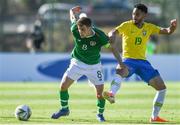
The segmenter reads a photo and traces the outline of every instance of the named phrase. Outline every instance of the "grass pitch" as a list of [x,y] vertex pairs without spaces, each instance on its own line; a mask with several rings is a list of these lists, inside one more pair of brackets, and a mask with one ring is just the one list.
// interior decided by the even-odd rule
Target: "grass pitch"
[[[68,117],[64,117],[56,120],[51,119],[51,114],[58,110],[60,106],[59,99],[58,91],[59,83],[32,83],[28,82],[24,83],[16,82],[11,83],[3,82],[5,83],[0,82],[0,124],[47,124],[111,124],[149,124],[149,119],[151,114],[152,106],[152,102],[155,94],[155,90],[143,83],[123,83],[122,87],[117,96],[115,104],[110,104],[106,101],[106,109],[104,115],[106,119],[106,122],[100,123],[96,120],[96,98],[94,88],[89,86],[88,84],[73,84],[69,90],[70,98],[69,104],[71,113]],[[172,122],[166,124],[180,124],[180,83],[167,82],[167,89],[168,87],[165,103],[161,111],[160,116],[167,119]],[[30,119],[26,122],[17,120],[14,116],[14,111],[17,106],[23,104],[29,105],[32,111],[32,115]],[[110,84],[105,84],[105,90],[108,90]]]

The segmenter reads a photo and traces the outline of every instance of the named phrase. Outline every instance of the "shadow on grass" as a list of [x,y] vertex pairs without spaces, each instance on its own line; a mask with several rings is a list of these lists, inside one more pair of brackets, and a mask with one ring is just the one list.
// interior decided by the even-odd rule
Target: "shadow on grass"
[[153,125],[156,124],[160,124],[171,125],[178,124],[179,125],[180,123],[180,122],[175,122],[175,121],[163,123],[150,123],[149,121],[137,120],[108,120],[105,122],[112,124],[149,124]]
[[[49,123],[54,124],[52,123],[69,124],[119,124],[123,125],[127,124],[132,125],[130,124],[134,125],[133,124],[139,125],[137,124],[141,125],[144,124],[148,125],[146,124],[153,125],[157,124],[172,125],[179,125],[180,123],[180,122],[175,122],[175,121],[164,123],[149,123],[148,121],[138,120],[120,120],[122,119],[118,120],[108,120],[105,122],[101,123],[99,122],[95,119],[81,118],[83,119],[75,118],[71,118],[65,117],[58,119],[52,119],[49,117],[33,117],[31,118],[27,121],[20,121],[18,122],[34,124],[36,123],[39,124]],[[7,116],[9,117],[0,117],[0,118],[4,120],[2,122],[6,123],[6,121],[12,122],[17,119],[14,118],[16,117],[11,117]]]

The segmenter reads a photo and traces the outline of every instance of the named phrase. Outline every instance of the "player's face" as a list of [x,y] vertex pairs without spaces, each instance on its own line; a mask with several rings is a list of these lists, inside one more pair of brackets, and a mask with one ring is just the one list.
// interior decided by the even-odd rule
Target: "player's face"
[[81,37],[82,38],[83,38],[89,35],[90,27],[88,27],[84,25],[80,26],[78,24],[78,30]]
[[140,10],[136,8],[134,8],[132,14],[132,19],[135,25],[136,24],[142,23],[146,15],[146,13],[145,13]]

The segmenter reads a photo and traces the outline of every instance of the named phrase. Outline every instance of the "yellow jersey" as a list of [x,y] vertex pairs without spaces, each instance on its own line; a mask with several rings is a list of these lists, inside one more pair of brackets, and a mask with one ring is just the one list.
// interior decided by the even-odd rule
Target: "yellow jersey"
[[161,28],[153,24],[149,23],[144,23],[142,28],[138,28],[133,22],[132,20],[128,21],[127,21],[121,24],[115,28],[119,33],[122,37],[122,57],[125,58],[141,59],[146,60],[146,55],[145,57],[147,42],[149,39],[150,35],[154,34],[158,34]]

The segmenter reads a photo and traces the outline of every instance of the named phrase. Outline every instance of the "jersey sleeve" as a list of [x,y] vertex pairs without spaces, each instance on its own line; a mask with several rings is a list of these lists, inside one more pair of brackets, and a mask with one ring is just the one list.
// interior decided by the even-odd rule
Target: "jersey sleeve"
[[109,43],[109,37],[103,32],[101,32],[101,38],[100,36],[102,46],[103,46]]
[[109,48],[111,46],[110,43],[108,43],[104,45],[105,48]]
[[77,31],[78,30],[76,22],[72,22],[71,25],[71,32]]
[[150,24],[150,28],[152,29],[151,32],[152,30],[151,34],[159,34],[160,30],[160,27],[153,24]]
[[125,31],[126,25],[125,27],[126,23],[125,22],[121,24],[115,28],[119,33],[119,34],[123,34],[126,30]]

